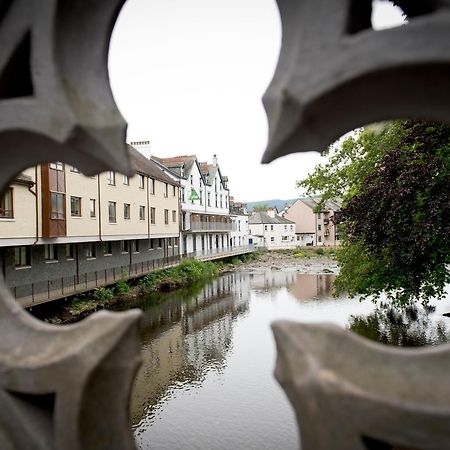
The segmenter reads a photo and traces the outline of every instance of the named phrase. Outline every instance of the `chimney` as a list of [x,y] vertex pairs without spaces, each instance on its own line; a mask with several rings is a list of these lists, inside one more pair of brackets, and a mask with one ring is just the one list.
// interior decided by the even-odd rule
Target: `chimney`
[[276,217],[275,216],[275,209],[271,208],[270,207],[267,211],[267,214],[272,218]]
[[152,157],[151,156],[151,150],[150,141],[148,140],[144,140],[140,141],[134,141],[130,142],[130,145],[137,149],[138,151],[148,158]]
[[213,165],[215,166],[219,165],[217,163],[217,156],[215,153],[213,156]]

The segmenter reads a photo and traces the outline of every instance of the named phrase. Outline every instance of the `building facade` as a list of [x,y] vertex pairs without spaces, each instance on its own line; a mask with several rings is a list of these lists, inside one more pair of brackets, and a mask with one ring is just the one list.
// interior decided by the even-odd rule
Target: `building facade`
[[131,178],[112,171],[91,177],[84,176],[77,168],[61,162],[45,164],[26,170],[12,182],[10,188],[2,195],[0,203],[0,247],[2,270],[7,285],[14,290],[16,297],[29,295],[30,289],[51,291],[52,283],[62,284],[94,276],[100,271],[115,271],[132,265],[174,256],[179,253],[180,208],[179,203],[179,184],[162,172],[156,164],[129,145],[129,155],[136,174]]
[[183,254],[209,252],[227,248],[231,246],[231,233],[235,227],[230,212],[230,198],[227,178],[222,174],[215,154],[212,164],[200,163],[195,155],[186,155],[164,158],[152,157],[169,176],[180,183],[181,195],[180,194],[181,207],[181,250]]
[[295,236],[295,223],[285,218],[279,216],[275,214],[274,210],[270,210],[267,212],[254,212],[249,219],[249,226],[250,234],[254,240],[256,245],[266,247],[273,250],[277,249],[292,248],[296,247]]
[[340,245],[339,229],[332,219],[334,213],[340,209],[340,203],[336,200],[327,200],[319,211],[319,197],[309,197],[307,198],[300,198],[281,213],[283,217],[295,222],[296,242],[297,246],[333,246]]
[[247,206],[245,203],[237,202],[236,203],[232,197],[230,199],[230,210],[231,218],[233,225],[233,230],[231,231],[230,242],[230,246],[236,247],[237,246],[247,246],[253,242],[250,242],[249,221],[249,215],[247,210]]

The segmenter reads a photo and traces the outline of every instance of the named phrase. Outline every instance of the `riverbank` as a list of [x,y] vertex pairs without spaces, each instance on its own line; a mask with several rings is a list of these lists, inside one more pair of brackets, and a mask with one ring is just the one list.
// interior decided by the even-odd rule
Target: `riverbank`
[[139,279],[127,281],[120,281],[113,286],[97,288],[93,291],[83,294],[47,308],[38,309],[32,312],[40,319],[55,324],[66,324],[76,322],[101,309],[116,309],[123,305],[132,306],[135,302],[137,307],[141,298],[150,294],[171,292],[204,280],[212,279],[222,273],[237,271],[292,270],[307,274],[330,274],[338,272],[337,262],[333,259],[334,249],[313,249],[290,250],[259,252],[241,255],[216,262],[192,260],[186,260],[177,266],[154,271]]
[[268,269],[277,270],[296,270],[300,273],[309,274],[336,274],[340,271],[335,258],[335,250],[332,248],[314,248],[316,249],[302,248],[304,249],[273,251],[261,252],[256,259],[238,264],[234,269],[240,271],[263,271]]

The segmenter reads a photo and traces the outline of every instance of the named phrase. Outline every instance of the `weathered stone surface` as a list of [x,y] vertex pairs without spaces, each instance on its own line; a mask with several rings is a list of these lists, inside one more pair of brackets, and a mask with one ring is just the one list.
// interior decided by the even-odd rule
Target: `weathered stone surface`
[[[123,0],[15,0],[2,0],[0,6],[0,188],[4,188],[15,175],[25,168],[47,161],[63,161],[71,163],[88,175],[109,169],[131,174],[125,147],[125,123],[115,105],[108,82],[107,63],[108,44],[114,22]],[[6,288],[0,286],[0,449],[133,449],[134,445],[129,418],[128,403],[132,382],[140,360],[137,334],[140,314],[137,310],[119,314],[99,313],[76,325],[64,327],[51,326],[33,319],[15,302]]]
[[280,321],[272,324],[278,352],[275,374],[293,406],[299,423],[302,450],[366,450],[364,440],[374,440],[388,443],[398,448],[439,450],[450,447],[450,436],[448,425],[450,418],[450,391],[447,380],[450,367],[450,345],[418,350],[389,347],[373,342],[335,326],[326,324],[317,325]]
[[371,0],[278,0],[283,29],[282,46],[278,64],[274,77],[263,98],[269,121],[269,142],[262,161],[267,163],[279,157],[293,152],[322,151],[335,140],[347,132],[360,126],[383,120],[401,118],[420,118],[450,122],[450,109],[448,105],[450,94],[450,2],[425,0],[420,2],[406,0],[398,2],[410,17],[408,24],[397,28],[375,31],[370,27]]

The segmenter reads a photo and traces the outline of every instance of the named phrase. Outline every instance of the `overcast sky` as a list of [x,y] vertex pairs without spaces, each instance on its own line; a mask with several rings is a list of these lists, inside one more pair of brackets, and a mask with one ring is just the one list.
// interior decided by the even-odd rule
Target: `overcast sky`
[[[122,10],[114,30],[110,48],[109,69],[112,88],[118,107],[129,124],[127,140],[151,140],[152,155],[171,156],[183,154],[196,154],[201,161],[211,161],[213,154],[217,154],[222,173],[228,175],[230,191],[237,201],[250,201],[277,198],[285,199],[298,197],[299,193],[294,181],[306,176],[322,158],[317,153],[295,154],[280,159],[268,165],[261,165],[260,161],[267,141],[267,122],[261,99],[273,75],[279,52],[281,36],[281,24],[275,0],[128,0]],[[373,22],[376,28],[394,26],[402,21],[401,12],[385,2],[375,2]]]

